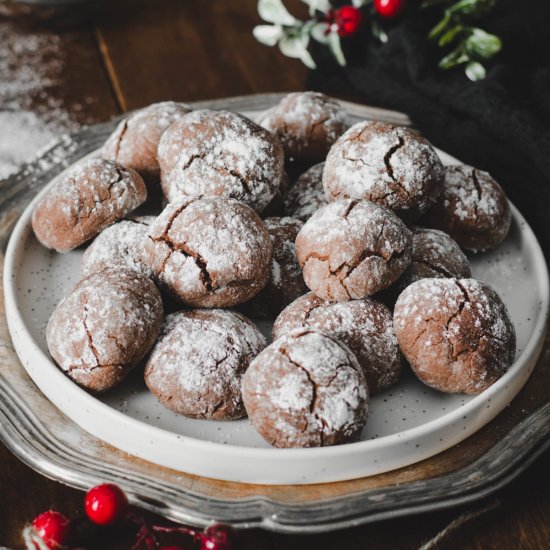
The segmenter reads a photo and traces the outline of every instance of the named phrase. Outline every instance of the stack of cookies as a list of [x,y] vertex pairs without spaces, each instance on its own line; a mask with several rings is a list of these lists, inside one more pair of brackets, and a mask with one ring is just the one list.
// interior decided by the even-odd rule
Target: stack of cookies
[[[185,104],[164,101],[137,112],[122,121],[104,145],[101,157],[78,162],[38,203],[31,219],[35,235],[45,247],[64,253],[90,242],[83,256],[80,281],[52,313],[46,333],[50,353],[63,372],[88,391],[105,392],[121,382],[135,367],[142,366],[147,387],[166,408],[191,418],[231,420],[247,416],[258,432],[275,447],[307,447],[339,444],[357,440],[367,420],[369,396],[396,384],[407,364],[422,382],[441,392],[480,393],[505,373],[515,358],[515,333],[506,308],[494,289],[472,278],[466,251],[479,252],[497,247],[506,238],[511,222],[510,206],[500,186],[486,173],[464,165],[444,167],[431,144],[411,129],[367,120],[346,129],[346,114],[337,102],[319,93],[291,93],[255,122],[228,111],[193,110]],[[270,346],[252,319],[275,318]]]

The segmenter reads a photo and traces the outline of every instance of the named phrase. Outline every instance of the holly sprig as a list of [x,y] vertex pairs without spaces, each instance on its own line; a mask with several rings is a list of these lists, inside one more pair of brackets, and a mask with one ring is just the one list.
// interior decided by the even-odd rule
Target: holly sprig
[[[374,37],[382,43],[388,40],[386,27],[392,20],[406,15],[407,0],[352,0],[351,4],[334,8],[329,0],[303,0],[309,7],[309,19],[303,22],[290,14],[281,0],[258,0],[258,13],[266,23],[255,27],[252,32],[258,41],[268,46],[278,46],[282,53],[288,57],[300,59],[308,68],[315,69],[316,64],[309,50],[311,39],[327,46],[338,64],[345,66],[346,62],[341,40],[356,33],[362,25],[368,26]],[[485,63],[500,51],[502,44],[499,37],[486,31],[473,23],[489,14],[498,0],[421,0],[410,8],[437,8],[442,10],[442,18],[430,32],[428,38],[443,48],[451,48],[439,62],[439,67],[446,70],[463,65],[467,77],[475,82],[486,76]]]

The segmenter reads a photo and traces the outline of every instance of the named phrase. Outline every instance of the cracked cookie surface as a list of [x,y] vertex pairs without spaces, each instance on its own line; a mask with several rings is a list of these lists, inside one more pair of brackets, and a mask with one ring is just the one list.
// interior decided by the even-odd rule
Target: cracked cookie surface
[[73,167],[37,204],[32,214],[32,227],[37,238],[46,247],[61,252],[67,252],[79,246],[97,235],[106,227],[123,218],[143,203],[147,197],[145,183],[139,174],[133,170],[125,168],[115,162],[98,159],[90,159],[76,163]]
[[145,246],[149,227],[155,220],[155,216],[143,216],[122,220],[107,228],[98,235],[86,250],[83,256],[81,266],[81,276],[85,277],[93,273],[101,271],[107,268],[132,269],[145,276],[152,277],[153,274],[145,259]]
[[275,341],[256,357],[243,377],[242,391],[244,403],[251,422],[257,431],[271,444],[277,447],[314,447],[340,444],[356,440],[365,424],[368,406],[368,391],[362,370],[352,352],[342,343],[333,337],[313,329],[299,329]]
[[164,194],[171,203],[184,196],[193,197],[219,196],[238,199],[260,212],[267,206],[279,189],[284,169],[284,153],[281,145],[273,135],[242,115],[226,111],[197,110],[190,113],[174,124],[162,135],[158,150],[158,157],[161,170],[161,182]]
[[287,95],[276,105],[268,110],[260,120],[259,124],[277,136],[283,146],[286,159],[292,161],[315,163],[324,159],[331,147],[345,130],[346,126],[345,110],[335,100],[321,93],[315,92],[296,92]]
[[241,380],[250,362],[266,345],[265,339],[253,323],[244,316],[234,312],[217,309],[184,311],[167,316],[159,338],[148,359],[145,369],[145,380],[148,387],[163,405],[176,413],[195,418],[225,420],[237,419],[246,415],[241,396]]
[[355,124],[334,144],[327,157],[323,177],[323,183],[328,201],[348,198],[368,200],[390,208],[407,222],[417,219],[433,204],[441,190],[443,174],[443,166],[437,154],[430,143],[411,129],[377,121],[366,121]]
[[413,227],[413,249],[412,260],[410,265],[396,283],[395,294],[396,296],[412,283],[424,278],[471,278],[471,270],[469,261],[456,242],[445,232],[433,229]]
[[150,105],[131,114],[120,122],[116,129],[107,139],[102,150],[102,155],[104,159],[115,161],[126,167],[136,170],[144,179],[148,186],[150,191],[159,188],[160,172],[157,155],[158,146],[162,135],[168,128],[172,124],[190,112],[191,107],[183,103],[168,101]]
[[296,300],[281,312],[275,321],[273,328],[273,338],[276,339],[298,328],[313,327],[333,336],[345,343],[355,355],[364,373],[370,393],[373,394],[392,385],[398,381],[403,367],[403,359],[393,329],[393,320],[392,313],[386,305],[372,298],[336,303],[331,303],[318,297],[313,293],[309,293]]
[[322,174],[325,162],[314,165],[302,174],[284,196],[284,203],[287,214],[304,222],[305,222],[312,216],[314,212],[328,203],[325,194],[322,182]]
[[342,200],[331,203],[317,211],[306,223],[296,238],[296,254],[303,271],[304,279],[308,287],[320,297],[330,301],[342,301],[364,298],[388,287],[402,274],[410,262],[412,253],[412,235],[403,222],[391,211],[368,201],[360,200]]
[[196,307],[230,307],[250,299],[266,285],[269,275],[272,246],[268,231],[260,218],[251,208],[237,200],[213,197],[201,199],[192,199],[169,204],[150,228],[146,246],[146,259],[160,285],[183,303]]
[[423,279],[407,287],[397,300],[394,312],[394,328],[401,350],[419,379],[431,387],[443,392],[456,393],[478,394],[498,380],[512,364],[515,356],[515,331],[505,306],[497,294],[488,284],[472,279]]
[[473,251],[482,251],[495,248],[506,238],[511,224],[511,211],[506,195],[498,183],[487,173],[466,165],[455,165],[446,167],[442,194],[423,220],[426,225],[440,229],[448,233],[462,248]]
[[163,309],[160,293],[152,281],[132,271],[120,269],[108,269],[81,280],[66,298],[61,301],[54,311],[47,325],[46,336],[49,351],[60,368],[78,384],[91,391],[104,392],[122,381],[154,344],[162,325]]
[[251,300],[243,306],[245,312],[251,316],[261,318],[277,316],[283,308],[308,291],[295,252],[295,239],[303,224],[300,220],[289,217],[270,217],[263,221],[269,233],[272,245],[272,255],[269,278],[265,287]]

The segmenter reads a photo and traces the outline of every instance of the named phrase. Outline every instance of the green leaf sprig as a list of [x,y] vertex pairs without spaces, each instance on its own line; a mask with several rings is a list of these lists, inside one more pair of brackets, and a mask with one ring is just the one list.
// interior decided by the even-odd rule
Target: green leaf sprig
[[[452,50],[440,60],[439,65],[442,69],[449,69],[460,65],[464,66],[467,77],[473,81],[482,80],[486,75],[485,62],[490,59],[500,51],[502,44],[499,37],[471,24],[475,20],[487,15],[495,6],[497,0],[459,0],[445,9],[443,17],[429,33],[429,38],[437,41],[438,45],[442,47],[452,46]],[[423,5],[428,6],[434,5],[434,1],[429,0]]]

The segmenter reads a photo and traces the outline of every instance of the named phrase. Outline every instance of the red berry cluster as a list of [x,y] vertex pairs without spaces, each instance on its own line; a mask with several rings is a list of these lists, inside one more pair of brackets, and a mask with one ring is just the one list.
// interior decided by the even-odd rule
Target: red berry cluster
[[[326,16],[325,21],[327,25],[327,34],[331,28],[335,28],[340,37],[344,37],[353,35],[358,31],[363,19],[363,12],[359,9],[351,5],[346,5],[334,10],[330,10]],[[384,18],[393,18],[400,14],[406,6],[408,0],[374,0],[374,9],[377,14]]]
[[[174,544],[164,547],[159,541],[159,534],[181,535],[200,545],[200,550],[232,550],[233,531],[228,527],[220,524],[213,524],[201,532],[184,526],[170,527],[172,526],[149,525],[143,517],[129,509],[128,501],[124,492],[117,485],[105,483],[94,487],[86,494],[84,506],[87,517],[95,524],[99,526],[107,526],[114,525],[124,519],[130,520],[138,526],[136,541],[132,549],[146,548],[148,550],[184,550],[185,546]],[[24,533],[26,540],[33,544],[37,550],[47,549],[52,550],[68,549],[73,542],[73,522],[62,514],[53,510],[42,513],[34,519],[32,525],[25,529]]]

